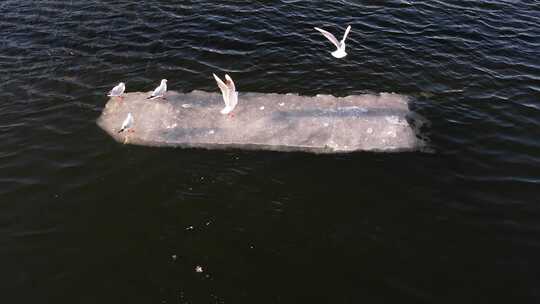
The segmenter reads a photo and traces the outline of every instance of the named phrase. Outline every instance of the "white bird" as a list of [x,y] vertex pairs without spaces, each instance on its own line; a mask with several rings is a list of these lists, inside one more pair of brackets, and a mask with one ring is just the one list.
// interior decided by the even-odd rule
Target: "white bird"
[[124,93],[125,89],[125,84],[122,82],[121,82],[116,86],[109,92],[107,96],[112,97],[118,97],[122,98],[122,94]]
[[341,41],[337,40],[334,35],[326,31],[316,27],[314,29],[318,30],[320,32],[329,40],[336,46],[337,50],[331,53],[335,58],[342,58],[348,55],[345,51],[346,46],[345,41],[351,29],[351,28],[350,24],[347,28]]
[[220,112],[223,114],[228,114],[232,112],[237,104],[238,100],[238,92],[236,92],[235,84],[234,83],[230,76],[226,74],[225,77],[226,82],[225,83],[217,76],[214,73],[213,75],[218,85],[221,90],[225,106]]
[[120,133],[126,130],[131,128],[133,124],[134,120],[132,114],[130,113],[129,112],[126,118],[123,122],[121,128],[118,132],[119,133]]
[[150,99],[163,98],[163,97],[167,90],[167,84],[166,86],[167,81],[166,79],[162,79],[160,84],[152,93],[147,99]]

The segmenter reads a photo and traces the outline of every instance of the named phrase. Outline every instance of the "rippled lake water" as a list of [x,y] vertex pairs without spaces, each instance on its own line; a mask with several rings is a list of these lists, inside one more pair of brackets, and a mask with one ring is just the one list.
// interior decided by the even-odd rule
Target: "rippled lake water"
[[[540,1],[501,1],[293,1],[52,1],[4,0],[0,2],[0,262],[3,303],[431,303],[539,302],[540,298],[540,190]],[[129,91],[150,91],[165,77],[170,89],[185,92],[194,90],[217,91],[211,73],[230,73],[243,92],[351,95],[369,92],[394,92],[411,96],[411,107],[431,122],[422,132],[429,140],[430,152],[384,154],[368,153],[325,155],[229,150],[223,151],[137,147],[117,144],[94,124],[106,101],[105,93],[119,81],[125,81]],[[352,26],[346,59],[337,60],[330,56],[331,44],[312,27],[316,26],[340,34],[348,23]]]

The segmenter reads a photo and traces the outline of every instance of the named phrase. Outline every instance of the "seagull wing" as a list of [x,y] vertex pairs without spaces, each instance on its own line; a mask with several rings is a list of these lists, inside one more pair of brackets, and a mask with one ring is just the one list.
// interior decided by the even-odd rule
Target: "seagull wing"
[[167,85],[166,83],[162,83],[161,86],[160,95],[164,95],[166,93],[167,89]]
[[217,75],[213,74],[214,77],[222,93],[223,99],[225,103],[226,106],[229,106],[229,88]]
[[238,100],[238,94],[236,91],[235,85],[234,82],[230,76],[226,74],[225,77],[227,86],[229,90],[229,99],[228,97],[229,102],[228,106],[230,106],[233,110],[236,105]]
[[344,43],[351,29],[351,28],[350,24],[347,28],[341,41],[342,45]]
[[151,97],[157,96],[160,89],[161,85],[157,87],[156,87],[152,93],[151,92]]
[[119,95],[123,93],[123,86],[121,85],[119,85],[114,88],[113,89],[112,94],[117,95]]
[[340,42],[336,39],[334,35],[326,31],[316,27],[314,29],[318,30],[320,32],[338,48],[340,48]]
[[231,77],[227,74],[225,75],[226,83],[226,84],[230,91],[234,92],[235,91],[236,91],[235,85]]

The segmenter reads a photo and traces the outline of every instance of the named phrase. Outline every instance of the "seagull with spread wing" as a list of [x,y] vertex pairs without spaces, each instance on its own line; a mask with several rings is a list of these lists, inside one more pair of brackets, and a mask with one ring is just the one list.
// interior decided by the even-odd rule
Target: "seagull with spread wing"
[[322,29],[316,27],[313,29],[315,29],[320,32],[331,42],[336,46],[337,50],[331,53],[333,57],[338,58],[342,58],[348,55],[345,51],[346,46],[345,41],[351,29],[351,28],[350,24],[347,28],[341,41],[338,41],[334,35]]
[[213,74],[214,77],[222,93],[223,99],[226,106],[221,110],[221,114],[230,114],[234,109],[237,104],[238,100],[238,93],[236,90],[235,85],[232,79],[229,75],[225,74],[225,82],[222,81],[217,75]]

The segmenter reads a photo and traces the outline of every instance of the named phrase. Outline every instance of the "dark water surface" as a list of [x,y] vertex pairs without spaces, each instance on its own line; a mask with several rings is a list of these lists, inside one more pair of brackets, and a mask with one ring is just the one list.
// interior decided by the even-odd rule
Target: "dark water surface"
[[[493,303],[536,303],[540,302],[540,1],[233,1],[40,1],[4,0],[0,2],[0,278],[2,303]],[[149,91],[167,77],[170,89],[186,92],[196,89],[217,92],[212,73],[231,73],[241,91],[346,95],[367,92],[395,92],[412,96],[412,108],[432,122],[424,131],[433,152],[330,155],[133,147],[117,144],[94,124],[107,99],[103,94],[119,81],[125,81],[129,91]],[[312,27],[318,26],[340,35],[347,23],[353,26],[348,43],[348,57],[339,61],[330,56],[331,44]]]

